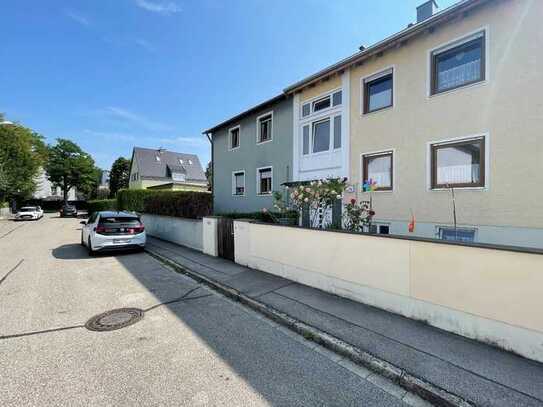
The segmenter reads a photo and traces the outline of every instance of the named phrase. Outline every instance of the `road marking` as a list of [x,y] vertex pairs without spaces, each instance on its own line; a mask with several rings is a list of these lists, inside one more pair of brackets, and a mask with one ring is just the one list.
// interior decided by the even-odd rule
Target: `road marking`
[[8,272],[5,276],[0,279],[0,285],[6,280],[8,276],[18,268],[24,261],[24,259],[21,259],[12,269],[8,271]]
[[0,236],[0,240],[1,239],[5,237],[13,232],[18,229],[20,229],[20,228],[25,226],[25,224],[21,224],[23,225],[17,225],[19,226],[15,227],[9,231],[4,234]]

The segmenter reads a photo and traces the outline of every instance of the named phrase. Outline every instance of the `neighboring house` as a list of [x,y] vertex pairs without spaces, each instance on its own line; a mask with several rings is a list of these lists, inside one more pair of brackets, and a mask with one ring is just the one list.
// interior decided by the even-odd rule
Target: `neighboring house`
[[[285,93],[294,95],[294,179],[305,179],[328,174],[348,175],[352,191],[345,198],[372,199],[380,233],[408,234],[408,223],[414,214],[417,221],[414,235],[447,239],[456,239],[525,246],[540,246],[543,239],[543,211],[538,207],[543,198],[543,176],[541,161],[543,154],[543,106],[541,102],[543,47],[543,32],[540,28],[543,1],[517,0],[465,0],[436,14],[434,1],[427,2],[418,8],[418,22],[398,33],[322,71],[286,89]],[[348,154],[335,154],[332,148],[332,133],[326,137],[329,124],[322,131],[321,116],[314,108],[320,108],[321,98],[341,88],[343,92],[343,103],[348,104],[342,136],[349,134]],[[458,226],[454,231],[450,186],[454,187]],[[363,182],[370,179],[377,182],[377,192],[363,192]],[[321,138],[330,145],[327,155],[320,152]],[[325,100],[324,104],[332,117],[333,106]]]
[[110,185],[110,171],[106,170],[102,170],[99,184],[98,189],[104,190],[105,189],[109,189]]
[[207,191],[207,180],[200,162],[198,156],[191,154],[180,153],[168,151],[164,149],[151,149],[135,147],[133,151],[130,170],[129,189],[145,189],[151,187],[160,187],[164,189],[186,190],[197,191]]
[[279,95],[213,127],[204,132],[212,141],[213,182],[214,210],[215,214],[234,212],[249,212],[260,211],[264,208],[273,208],[272,192],[285,190],[282,184],[292,180],[292,123],[293,119],[292,98],[284,95]]
[[[33,199],[53,200],[63,200],[63,192],[61,188],[52,184],[49,180],[46,173],[43,169],[40,169],[39,173],[36,179],[37,186],[36,190],[33,195]],[[77,199],[76,188],[71,188],[68,192],[68,200],[72,201]]]

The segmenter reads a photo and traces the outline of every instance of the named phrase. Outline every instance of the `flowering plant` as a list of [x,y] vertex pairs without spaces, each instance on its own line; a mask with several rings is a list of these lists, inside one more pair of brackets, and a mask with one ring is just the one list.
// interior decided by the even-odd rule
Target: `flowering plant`
[[345,229],[352,231],[357,232],[363,231],[364,227],[370,227],[372,219],[375,213],[371,207],[371,201],[360,201],[358,204],[355,199],[351,199],[351,201],[345,206],[344,217],[344,221]]
[[339,178],[329,179],[324,178],[301,186],[291,187],[290,197],[293,206],[299,210],[306,208],[310,209],[311,225],[314,227],[322,228],[324,219],[323,213],[330,209],[334,202],[342,198],[344,192],[347,186],[347,178],[337,179]]

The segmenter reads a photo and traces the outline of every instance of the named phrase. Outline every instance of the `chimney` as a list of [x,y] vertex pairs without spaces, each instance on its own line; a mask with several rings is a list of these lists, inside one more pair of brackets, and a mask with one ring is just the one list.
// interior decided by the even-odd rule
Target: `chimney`
[[438,8],[437,2],[434,0],[429,0],[417,7],[417,23],[419,23],[426,20],[434,15]]

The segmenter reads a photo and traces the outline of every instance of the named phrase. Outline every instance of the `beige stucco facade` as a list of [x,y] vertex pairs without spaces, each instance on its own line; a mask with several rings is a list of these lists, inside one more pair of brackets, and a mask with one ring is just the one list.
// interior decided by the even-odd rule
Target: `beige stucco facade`
[[[369,194],[362,192],[361,154],[393,150],[393,191],[372,192],[377,219],[401,223],[405,233],[412,210],[418,223],[452,224],[450,191],[430,190],[429,176],[429,143],[480,135],[486,136],[487,163],[486,186],[481,188],[455,190],[459,225],[494,226],[532,229],[543,228],[543,188],[543,100],[540,93],[543,88],[543,32],[539,26],[543,12],[543,2],[535,0],[503,0],[489,3],[408,41],[405,45],[387,51],[350,70],[350,143],[349,180],[355,187],[353,194],[346,196],[367,199]],[[484,29],[486,40],[486,81],[429,97],[430,50]],[[368,114],[361,114],[362,92],[361,79],[393,67],[393,107]]]

